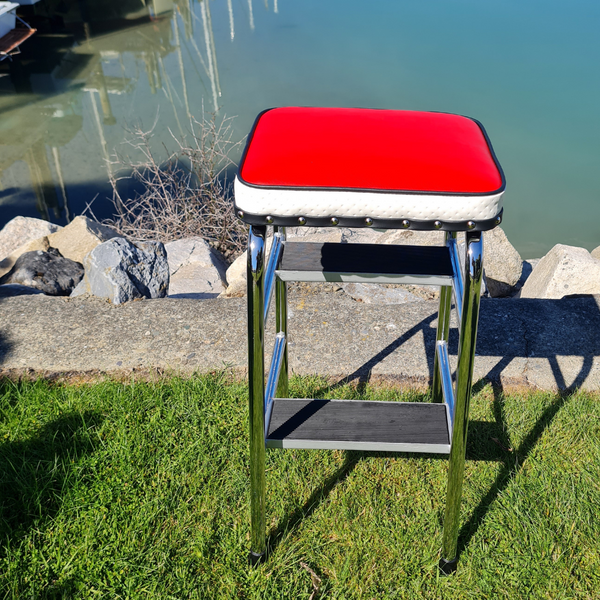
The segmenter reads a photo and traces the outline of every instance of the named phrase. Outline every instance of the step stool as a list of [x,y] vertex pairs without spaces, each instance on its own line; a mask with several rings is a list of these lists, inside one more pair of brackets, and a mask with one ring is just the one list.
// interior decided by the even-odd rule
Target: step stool
[[[251,509],[251,564],[259,562],[266,553],[265,489],[265,448],[308,448],[449,454],[449,470],[440,569],[447,574],[457,566],[457,540],[482,272],[482,232],[500,224],[505,178],[481,123],[467,117],[441,113],[384,110],[288,107],[268,110],[259,115],[248,138],[235,183],[235,209],[238,217],[250,225],[248,248],[248,319]],[[375,402],[288,398],[287,300],[286,283],[290,281],[398,283],[441,286],[431,403]],[[445,246],[434,247],[288,242],[285,227],[368,227],[393,229],[445,231]],[[452,297],[458,314],[459,332],[458,367],[453,388],[447,345]],[[266,386],[264,368],[264,327],[274,289],[276,337]],[[457,232],[465,232],[466,250],[464,269],[460,266]],[[266,233],[269,226],[274,227],[272,249],[266,259]]]

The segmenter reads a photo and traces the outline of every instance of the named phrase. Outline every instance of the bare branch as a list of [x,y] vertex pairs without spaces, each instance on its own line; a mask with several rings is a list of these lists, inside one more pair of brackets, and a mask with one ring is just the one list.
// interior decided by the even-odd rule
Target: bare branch
[[[123,235],[137,239],[152,239],[166,242],[187,237],[202,236],[231,260],[244,250],[245,228],[234,214],[230,183],[227,179],[227,170],[232,164],[230,153],[237,144],[232,141],[232,119],[227,117],[217,124],[215,117],[205,118],[203,113],[201,120],[190,120],[190,137],[179,138],[169,131],[176,145],[176,150],[170,153],[165,146],[166,159],[158,160],[150,144],[156,123],[147,132],[139,125],[130,127],[125,143],[134,151],[135,159],[121,153],[115,153],[112,158],[110,171],[127,174],[110,177],[116,216],[107,222]],[[141,190],[131,198],[124,198],[118,191],[119,182],[127,179],[140,183]]]

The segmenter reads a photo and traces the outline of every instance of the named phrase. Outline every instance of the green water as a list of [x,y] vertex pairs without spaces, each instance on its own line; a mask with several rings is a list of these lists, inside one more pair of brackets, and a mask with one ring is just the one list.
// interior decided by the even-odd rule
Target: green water
[[138,123],[148,129],[155,123],[155,148],[189,130],[189,115],[199,117],[203,110],[234,117],[234,137],[243,138],[258,112],[268,107],[286,105],[356,106],[453,112],[475,117],[485,124],[507,176],[504,229],[524,258],[541,256],[557,242],[591,248],[600,245],[600,187],[596,173],[600,156],[599,79],[598,75],[600,4],[589,1],[476,1],[456,0],[405,1],[307,0],[120,0],[45,1],[25,15],[39,30],[22,48],[22,56],[0,63],[0,226],[18,214],[47,218],[63,225],[90,202],[97,217],[111,215],[108,158],[123,146],[127,128]]

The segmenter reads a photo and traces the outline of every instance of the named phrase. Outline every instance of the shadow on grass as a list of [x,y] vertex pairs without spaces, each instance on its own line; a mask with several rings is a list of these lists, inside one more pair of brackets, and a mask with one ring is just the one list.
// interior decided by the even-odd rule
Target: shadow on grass
[[[495,387],[493,407],[497,436],[494,440],[500,452],[501,460],[504,464],[486,495],[482,498],[460,530],[458,536],[457,559],[465,550],[483,522],[492,504],[517,476],[529,456],[560,410],[570,398],[573,390],[566,391],[557,395],[553,402],[548,406],[517,448],[512,446],[506,422],[502,397],[503,392],[501,387]],[[477,439],[477,435],[472,435],[472,423],[469,427],[469,439],[466,459],[470,459],[473,452],[477,453],[477,449],[481,442]],[[481,458],[486,461],[491,458]],[[473,387],[477,389],[478,385]]]
[[284,538],[286,533],[290,532],[298,526],[301,521],[310,517],[336,486],[344,481],[350,474],[366,453],[354,451],[347,451],[345,454],[345,459],[341,466],[324,481],[311,495],[304,504],[282,520],[277,526],[268,533],[267,538],[267,556],[273,553]]
[[[513,447],[504,411],[503,390],[501,386],[494,386],[493,414],[495,422],[477,421],[470,421],[466,454],[466,459],[472,461],[501,462],[503,465],[494,482],[469,517],[459,532],[457,557],[463,552],[485,519],[492,504],[516,476],[546,430],[574,391],[571,386],[564,392],[556,396],[554,400],[544,411],[517,449]],[[314,491],[304,505],[282,520],[280,524],[269,533],[267,541],[268,553],[273,552],[284,537],[286,533],[294,529],[303,519],[310,517],[335,486],[345,480],[362,458],[367,456],[386,457],[393,455],[399,458],[418,457],[430,459],[448,460],[448,455],[417,454],[347,451],[344,463]],[[348,378],[330,386],[325,386],[318,390],[316,397],[340,386],[355,378],[354,374]],[[478,393],[488,382],[482,379],[473,386],[473,394]],[[502,361],[496,366],[502,370],[505,366]],[[367,385],[367,381],[359,382],[359,386]]]
[[65,495],[77,479],[76,471],[78,461],[85,455],[94,451],[94,445],[89,431],[98,427],[102,420],[102,416],[90,410],[82,413],[70,413],[44,425],[34,436],[22,441],[10,441],[0,444],[0,547],[4,547],[7,542],[14,542],[21,538],[35,525],[52,518],[58,511]]

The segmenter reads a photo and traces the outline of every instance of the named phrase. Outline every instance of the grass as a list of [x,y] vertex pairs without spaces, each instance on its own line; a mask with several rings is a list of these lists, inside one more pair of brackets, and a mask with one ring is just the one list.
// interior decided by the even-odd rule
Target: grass
[[[563,397],[550,394],[503,395],[486,385],[473,397],[458,571],[452,578],[437,576],[447,460],[340,451],[270,451],[267,455],[267,519],[271,559],[254,570],[247,566],[248,539],[247,388],[222,373],[188,380],[172,379],[157,383],[103,383],[77,386],[0,381],[0,595],[7,598],[549,598],[600,598],[600,404],[597,396],[581,393]],[[303,378],[291,382],[294,396],[407,398],[394,388],[328,387],[320,380]],[[409,400],[427,399],[413,392]]]

